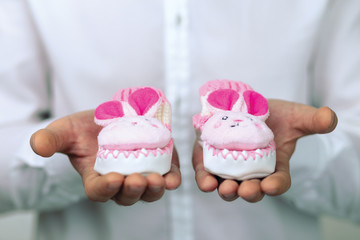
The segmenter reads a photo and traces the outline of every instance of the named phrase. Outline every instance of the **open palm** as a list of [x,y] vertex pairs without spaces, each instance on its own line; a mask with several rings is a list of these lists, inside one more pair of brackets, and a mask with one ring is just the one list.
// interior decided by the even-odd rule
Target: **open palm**
[[98,148],[97,136],[102,128],[94,123],[94,111],[86,111],[73,114],[55,121],[45,128],[40,130],[33,134],[30,141],[34,152],[44,157],[50,157],[56,152],[64,153],[68,156],[72,164],[82,177],[83,183],[87,196],[94,201],[106,201],[110,199],[121,205],[131,205],[140,200],[148,201],[150,202],[160,199],[166,189],[170,190],[179,187],[181,179],[178,158],[175,148],[173,153],[172,166],[170,172],[163,176],[156,173],[150,174],[146,177],[139,174],[133,174],[126,176],[116,173],[110,173],[102,176],[93,169]]
[[252,202],[256,202],[261,200],[265,194],[273,196],[282,194],[288,190],[291,184],[291,180],[289,172],[289,161],[295,149],[297,140],[303,136],[320,133],[328,133],[334,130],[337,124],[337,118],[335,113],[328,107],[323,107],[318,109],[310,106],[281,100],[269,100],[270,116],[266,122],[273,132],[275,137],[276,149],[276,165],[275,172],[263,179],[253,179],[240,182],[232,180],[224,180],[216,177],[206,171],[203,164],[202,148],[199,143],[195,142],[193,153],[193,166],[196,173],[196,180],[199,187],[202,191],[209,192],[218,189],[218,193],[224,200],[229,201],[235,200],[236,198],[241,197],[247,201]]

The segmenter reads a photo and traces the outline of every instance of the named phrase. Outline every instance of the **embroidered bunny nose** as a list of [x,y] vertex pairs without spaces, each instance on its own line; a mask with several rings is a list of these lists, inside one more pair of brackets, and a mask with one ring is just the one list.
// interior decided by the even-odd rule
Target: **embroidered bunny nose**
[[239,119],[235,119],[234,122],[242,122],[244,120]]

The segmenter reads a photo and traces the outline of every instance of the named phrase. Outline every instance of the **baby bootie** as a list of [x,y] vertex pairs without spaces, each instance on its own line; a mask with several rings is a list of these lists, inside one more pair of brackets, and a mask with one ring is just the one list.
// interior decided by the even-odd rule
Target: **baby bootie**
[[94,169],[101,174],[105,174],[111,172],[117,172],[126,175],[134,173],[148,174],[154,172],[158,173],[162,175],[166,173],[170,170],[173,147],[173,143],[171,135],[171,107],[165,96],[161,90],[149,87],[138,87],[134,88],[121,89],[113,96],[111,101],[106,102],[98,106],[95,111],[95,122],[99,125],[103,127],[98,136],[98,142],[99,148],[95,164]]
[[265,121],[269,115],[268,104],[267,100],[261,95],[253,90],[249,85],[241,82],[225,80],[214,80],[206,83],[200,89],[200,98],[202,106],[202,112],[193,117],[193,121],[194,127],[198,130],[203,147],[203,156],[204,166],[207,171],[226,179],[244,180],[254,178],[262,178],[274,172],[276,161],[276,153],[273,133],[266,124]]

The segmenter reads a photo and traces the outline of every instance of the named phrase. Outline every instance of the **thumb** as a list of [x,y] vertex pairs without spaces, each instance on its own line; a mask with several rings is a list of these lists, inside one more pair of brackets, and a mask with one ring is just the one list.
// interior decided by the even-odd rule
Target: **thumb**
[[48,157],[52,156],[55,152],[65,152],[67,148],[69,148],[71,144],[70,138],[70,134],[66,130],[66,123],[62,120],[58,120],[48,125],[45,129],[41,129],[36,132],[31,136],[30,140],[30,144],[34,152],[39,155],[44,157]]
[[299,106],[298,112],[296,112],[298,125],[297,128],[303,135],[307,135],[319,133],[322,134],[331,132],[336,128],[338,120],[336,113],[328,107],[322,107],[317,109],[306,105]]

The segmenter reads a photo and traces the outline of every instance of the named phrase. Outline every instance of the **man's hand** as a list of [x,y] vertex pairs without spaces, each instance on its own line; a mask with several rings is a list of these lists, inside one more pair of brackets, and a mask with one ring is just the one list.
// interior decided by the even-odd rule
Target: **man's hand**
[[337,124],[337,116],[329,107],[323,107],[318,109],[310,106],[296,103],[278,100],[269,100],[269,104],[270,116],[266,123],[272,130],[275,136],[276,150],[276,167],[274,173],[262,179],[253,179],[240,182],[220,179],[207,172],[204,168],[203,161],[203,153],[202,148],[199,143],[195,142],[193,153],[193,165],[196,175],[196,180],[201,191],[208,192],[214,191],[217,187],[220,196],[227,201],[232,201],[240,197],[249,202],[255,202],[260,201],[265,195],[275,196],[283,194],[290,188],[291,182],[289,171],[289,161],[294,151],[297,140],[303,136],[320,133],[328,133],[334,130]]
[[102,176],[93,169],[98,149],[97,136],[102,128],[94,123],[94,111],[85,111],[68,116],[55,121],[45,128],[38,131],[32,135],[30,142],[34,152],[44,157],[49,157],[58,152],[66,154],[74,167],[81,175],[86,194],[90,200],[104,202],[110,199],[121,205],[131,205],[140,200],[151,202],[160,199],[164,193],[165,189],[170,190],[177,188],[180,184],[181,180],[181,175],[179,169],[179,162],[176,150],[174,149],[171,168],[170,172],[162,176],[156,173],[151,174],[145,177],[140,174],[134,174],[126,176],[116,173],[110,173]]

